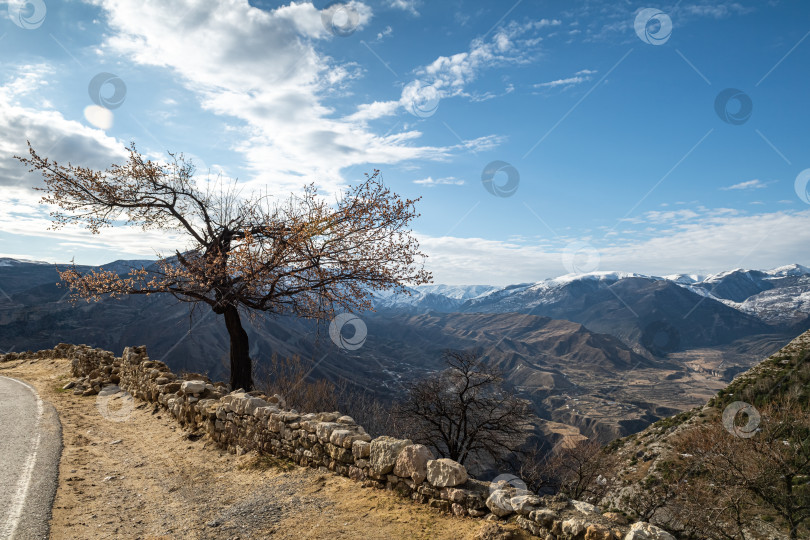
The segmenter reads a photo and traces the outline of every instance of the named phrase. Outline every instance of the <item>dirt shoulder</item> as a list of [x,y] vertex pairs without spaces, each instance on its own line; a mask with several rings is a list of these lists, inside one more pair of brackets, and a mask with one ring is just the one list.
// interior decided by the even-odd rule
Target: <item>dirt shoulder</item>
[[137,399],[130,414],[123,415],[123,421],[109,421],[96,408],[97,397],[81,397],[60,389],[70,380],[68,360],[27,360],[0,364],[0,374],[24,380],[36,388],[41,398],[54,405],[62,423],[64,448],[59,469],[59,479],[51,525],[51,539],[142,538],[236,539],[265,538],[293,539],[322,538],[413,539],[470,539],[482,525],[481,520],[444,515],[387,491],[365,488],[352,480],[268,458],[249,455],[238,457],[217,449],[207,437],[198,438],[182,429],[166,412]]

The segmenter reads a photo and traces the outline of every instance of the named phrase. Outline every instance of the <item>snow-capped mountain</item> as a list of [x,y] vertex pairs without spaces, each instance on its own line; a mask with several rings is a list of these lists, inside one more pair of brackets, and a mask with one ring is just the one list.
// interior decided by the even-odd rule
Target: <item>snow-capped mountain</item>
[[414,288],[411,295],[390,295],[378,299],[377,308],[406,309],[418,312],[434,311],[497,312],[529,312],[551,316],[565,316],[567,312],[587,309],[596,302],[607,300],[630,304],[636,302],[635,295],[627,300],[610,295],[602,299],[597,291],[615,291],[616,284],[634,281],[648,285],[663,281],[656,290],[667,288],[665,284],[671,284],[687,290],[701,298],[711,300],[746,315],[751,315],[769,323],[794,323],[810,316],[810,268],[799,264],[793,264],[768,270],[752,270],[739,268],[704,276],[699,274],[673,274],[660,277],[628,272],[610,272],[604,271],[581,274],[570,274],[536,282],[499,287],[482,285],[466,286],[428,285]]
[[22,259],[16,259],[4,257],[0,257],[0,267],[4,267],[17,266],[24,264],[29,264],[46,265],[50,263],[41,261]]

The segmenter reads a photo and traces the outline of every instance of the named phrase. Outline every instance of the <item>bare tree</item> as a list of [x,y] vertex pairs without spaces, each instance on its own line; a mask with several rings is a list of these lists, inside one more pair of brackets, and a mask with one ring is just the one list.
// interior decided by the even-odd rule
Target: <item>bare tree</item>
[[308,412],[333,411],[338,410],[338,391],[335,384],[323,378],[310,379],[310,375],[314,366],[313,361],[303,361],[299,355],[288,358],[283,358],[274,353],[269,363],[259,368],[257,387],[267,395],[279,394],[284,400],[285,406]]
[[584,439],[576,441],[564,441],[556,446],[551,452],[544,452],[539,448],[527,451],[521,464],[520,476],[533,490],[547,489],[557,493],[561,493],[571,499],[582,500],[597,504],[601,502],[604,497],[616,484],[616,474],[618,470],[618,457],[606,452],[604,447],[594,440]]
[[499,462],[505,457],[517,451],[525,440],[533,418],[527,404],[504,386],[502,372],[487,365],[475,353],[447,351],[444,356],[447,367],[444,371],[411,383],[406,388],[406,395],[402,403],[396,405],[394,414],[399,418],[409,438],[433,448],[438,455],[452,459],[464,464],[469,458],[487,457]]
[[768,527],[776,527],[792,538],[807,537],[807,523],[810,518],[810,419],[805,408],[788,396],[764,405],[760,410],[761,421],[757,430],[748,437],[738,437],[728,431],[717,417],[681,433],[673,446],[673,457],[659,464],[656,474],[649,476],[634,500],[625,502],[641,519],[650,520],[686,538],[726,539],[743,540],[750,538],[770,537],[773,532]]
[[418,215],[413,208],[417,200],[403,199],[386,188],[378,171],[345,192],[334,205],[319,196],[313,184],[281,203],[264,196],[239,197],[235,189],[219,190],[197,186],[193,165],[174,153],[167,165],[147,160],[130,145],[128,162],[100,171],[72,165],[63,166],[37,154],[29,143],[30,158],[16,157],[45,178],[43,202],[59,208],[51,214],[56,228],[68,224],[81,224],[94,233],[120,223],[184,234],[189,244],[169,258],[160,257],[155,269],[140,268],[123,277],[111,271],[92,271],[83,275],[73,267],[59,273],[76,299],[97,300],[105,296],[170,294],[182,301],[208,305],[215,313],[223,315],[230,339],[230,381],[232,388],[253,388],[248,336],[243,327],[240,311],[288,314],[308,318],[328,318],[338,308],[349,311],[370,309],[373,291],[387,289],[406,293],[405,283],[429,283],[431,276],[424,268],[422,252],[407,226]]

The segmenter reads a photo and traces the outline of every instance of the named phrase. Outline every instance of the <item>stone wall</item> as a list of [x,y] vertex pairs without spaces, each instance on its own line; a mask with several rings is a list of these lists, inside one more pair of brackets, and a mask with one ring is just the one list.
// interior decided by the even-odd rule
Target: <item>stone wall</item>
[[373,439],[350,417],[337,412],[302,413],[285,407],[282,396],[267,396],[258,392],[230,391],[226,384],[199,379],[183,380],[171,371],[165,363],[148,359],[145,347],[127,347],[119,358],[111,352],[80,345],[61,344],[52,350],[0,355],[0,361],[69,358],[72,362],[72,375],[77,379],[64,387],[89,397],[114,384],[138,399],[159,404],[190,430],[204,432],[220,447],[237,454],[253,451],[288,459],[299,465],[327,470],[352,479],[364,486],[391,490],[443,512],[495,521],[510,521],[545,540],[675,540],[667,532],[646,523],[628,524],[622,515],[601,512],[596,506],[558,496],[540,496],[516,487],[520,482],[502,481],[496,484],[470,478],[462,465],[449,459],[436,459],[427,447],[404,440],[383,436]]

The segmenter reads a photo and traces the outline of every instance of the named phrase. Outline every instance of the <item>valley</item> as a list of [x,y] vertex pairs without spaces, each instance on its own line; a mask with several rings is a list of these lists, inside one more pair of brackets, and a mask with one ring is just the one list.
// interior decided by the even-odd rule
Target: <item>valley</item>
[[[734,272],[697,281],[677,276],[668,279],[620,273],[595,273],[502,288],[485,286],[455,287],[430,285],[413,290],[411,296],[378,297],[375,312],[360,314],[368,333],[361,349],[343,350],[329,339],[329,324],[284,317],[258,319],[248,326],[252,354],[260,374],[274,353],[281,357],[299,356],[311,368],[310,379],[324,378],[383,401],[393,402],[401,394],[404,383],[442,369],[442,350],[473,349],[504,372],[508,383],[530,402],[541,420],[534,434],[550,446],[568,438],[594,437],[602,443],[639,431],[656,420],[703,404],[736,375],[789,342],[809,321],[800,302],[790,317],[777,320],[735,307],[763,294],[783,304],[796,296],[797,288],[810,290],[810,271],[798,265],[769,274],[758,272],[762,283],[746,290],[732,281],[751,282],[751,273]],[[158,296],[70,304],[53,266],[5,259],[0,274],[0,349],[17,351],[50,348],[60,342],[79,343],[116,351],[133,344],[146,344],[152,357],[167,362],[176,371],[197,372],[222,381],[228,373],[228,338],[221,320],[207,309],[191,312],[188,305]],[[118,261],[105,266],[123,273],[145,261]],[[752,294],[740,303],[741,294]]]

